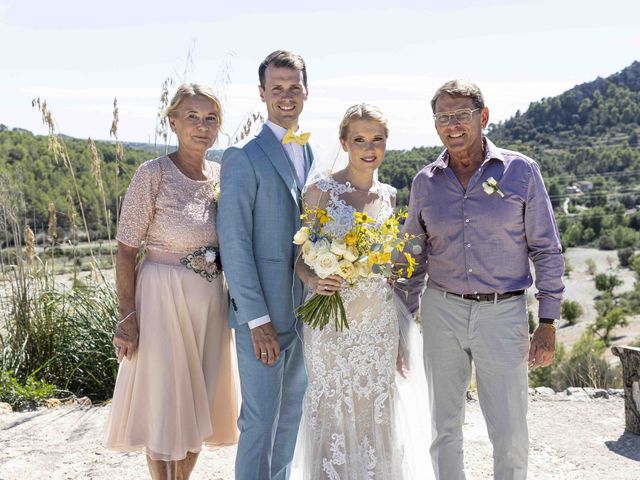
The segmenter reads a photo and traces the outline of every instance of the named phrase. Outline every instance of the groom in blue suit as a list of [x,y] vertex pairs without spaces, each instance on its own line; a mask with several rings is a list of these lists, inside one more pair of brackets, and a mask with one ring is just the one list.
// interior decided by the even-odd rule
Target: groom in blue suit
[[312,159],[312,154],[307,142],[308,134],[298,134],[298,120],[307,96],[307,74],[304,60],[299,55],[285,51],[277,51],[270,54],[259,67],[260,95],[267,107],[268,119],[259,134],[241,146],[229,148],[223,156],[221,174],[221,194],[219,199],[217,225],[222,260],[230,296],[229,322],[236,332],[236,345],[241,384],[242,404],[238,425],[240,432],[235,468],[236,480],[288,480],[299,425],[306,382],[300,328],[293,311],[303,300],[303,285],[294,274],[295,250],[292,240],[300,226],[301,194]]

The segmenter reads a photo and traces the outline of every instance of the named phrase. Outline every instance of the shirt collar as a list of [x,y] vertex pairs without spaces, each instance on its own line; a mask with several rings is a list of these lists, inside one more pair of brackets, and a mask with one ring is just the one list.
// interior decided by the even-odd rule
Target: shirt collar
[[[272,131],[278,140],[279,141],[281,142],[285,135],[288,129],[276,124],[273,122],[269,120],[268,119],[265,123]],[[299,127],[296,131],[300,131]]]
[[[483,141],[485,149],[485,155],[482,165],[493,159],[496,159],[504,163],[505,159],[500,150],[486,137],[483,137]],[[433,165],[434,168],[443,169],[447,168],[449,163],[449,155],[448,150],[445,149],[439,156],[436,160]]]

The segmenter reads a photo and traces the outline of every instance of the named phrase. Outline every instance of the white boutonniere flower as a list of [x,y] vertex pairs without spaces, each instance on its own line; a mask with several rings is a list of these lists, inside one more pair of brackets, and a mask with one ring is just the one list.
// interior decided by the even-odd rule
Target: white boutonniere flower
[[220,194],[220,186],[218,182],[212,182],[211,187],[211,188],[213,195],[213,202],[216,203],[218,202]]
[[498,183],[493,177],[489,177],[486,181],[482,183],[482,185],[484,192],[488,195],[492,195],[493,193],[497,193],[502,199],[504,197],[504,193],[498,188]]

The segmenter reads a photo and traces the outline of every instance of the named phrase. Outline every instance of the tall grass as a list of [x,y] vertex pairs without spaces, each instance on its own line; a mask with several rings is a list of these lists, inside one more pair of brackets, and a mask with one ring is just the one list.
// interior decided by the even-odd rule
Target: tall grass
[[[36,98],[31,105],[37,108],[49,129],[48,146],[57,161],[62,161],[70,177],[75,196],[68,190],[66,194],[67,214],[70,226],[69,245],[74,262],[71,284],[63,283],[57,276],[56,263],[64,252],[58,245],[57,228],[57,211],[53,202],[49,206],[49,218],[47,227],[48,241],[40,246],[36,244],[36,234],[24,219],[24,207],[11,200],[14,196],[8,187],[0,189],[3,207],[0,211],[0,225],[5,229],[5,238],[13,238],[13,248],[1,252],[0,313],[0,371],[4,374],[0,398],[15,399],[15,392],[50,392],[53,387],[58,394],[88,395],[95,400],[104,400],[111,396],[117,370],[111,339],[118,317],[118,308],[115,290],[102,269],[113,265],[110,201],[106,198],[100,157],[93,141],[88,140],[92,172],[101,201],[107,226],[108,246],[111,263],[104,266],[96,258],[95,253],[104,249],[95,247],[87,224],[73,163],[63,139],[58,135],[53,116],[45,101]],[[87,241],[87,251],[79,253],[78,243],[77,214],[78,209]],[[89,255],[91,276],[81,281],[77,273],[82,267],[82,253]],[[113,131],[117,135],[117,119]]]

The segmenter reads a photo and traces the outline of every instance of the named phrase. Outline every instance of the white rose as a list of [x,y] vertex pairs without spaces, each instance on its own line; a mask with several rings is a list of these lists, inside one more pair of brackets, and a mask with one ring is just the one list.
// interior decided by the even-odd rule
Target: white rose
[[338,260],[336,256],[331,252],[327,251],[328,252],[319,252],[314,262],[313,269],[318,276],[323,279],[335,273],[338,269]]
[[305,261],[306,262],[312,261],[316,258],[317,254],[317,250],[315,247],[314,243],[309,240],[306,240],[302,246],[302,254]]
[[309,228],[305,226],[299,229],[294,236],[293,241],[293,243],[297,245],[301,245],[305,243],[310,237],[311,232]]
[[336,239],[334,239],[331,243],[330,251],[335,254],[339,256],[343,256],[347,251],[347,247],[344,241],[340,241]]
[[348,247],[343,254],[343,258],[346,260],[350,262],[355,262],[358,257],[358,253],[356,249],[353,247]]
[[345,260],[341,260],[338,264],[338,274],[344,279],[348,281],[353,282],[358,274],[356,268],[352,262]]

